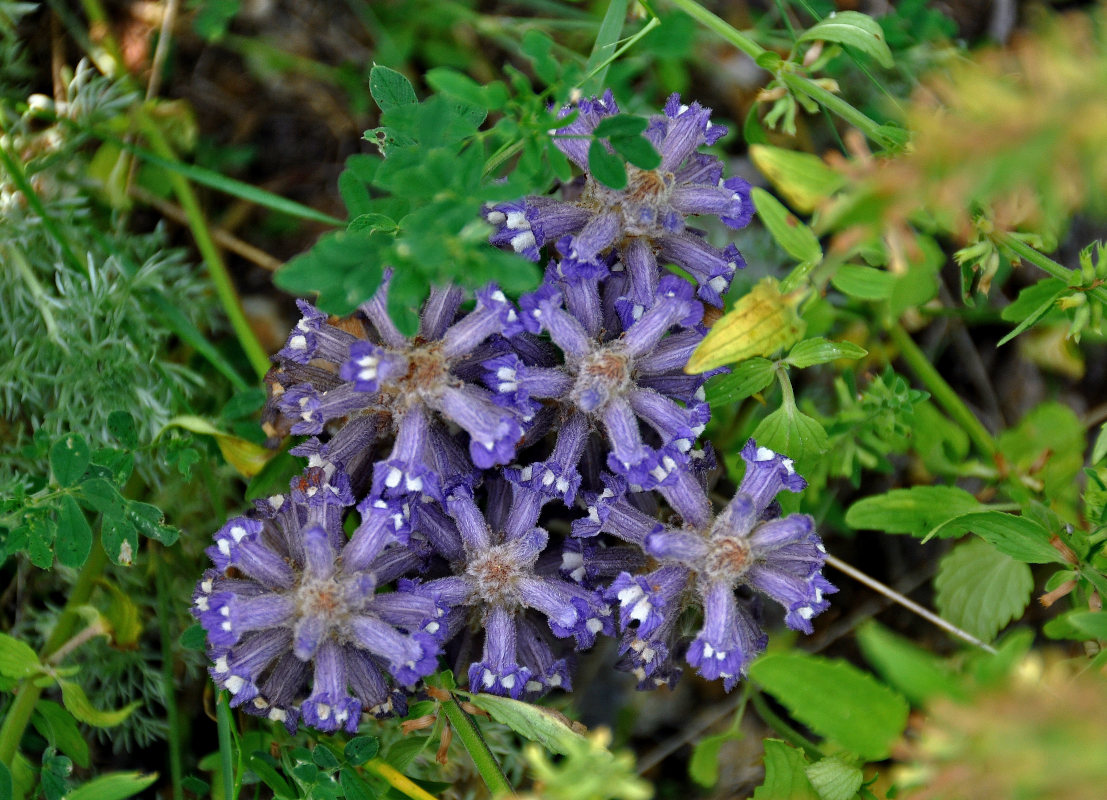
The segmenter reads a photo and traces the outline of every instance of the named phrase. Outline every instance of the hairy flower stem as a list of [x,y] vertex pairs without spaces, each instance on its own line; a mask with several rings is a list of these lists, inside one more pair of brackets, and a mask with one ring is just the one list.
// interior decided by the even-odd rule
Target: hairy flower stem
[[996,446],[992,435],[966,405],[935,368],[904,328],[899,323],[893,323],[888,328],[889,336],[899,349],[902,358],[935,399],[969,436],[980,453],[990,459],[996,451]]
[[479,773],[493,796],[509,795],[514,797],[514,792],[495,757],[492,753],[472,718],[458,703],[455,696],[451,693],[450,699],[442,702],[441,707],[459,740],[470,755]]
[[[81,570],[55,626],[40,653],[40,660],[45,661],[62,647],[72,636],[80,618],[76,610],[88,602],[94,587],[107,563],[107,556],[97,535],[94,539],[90,554]],[[20,687],[0,729],[0,762],[11,768],[17,750],[43,688],[35,686],[33,680],[25,680]]]

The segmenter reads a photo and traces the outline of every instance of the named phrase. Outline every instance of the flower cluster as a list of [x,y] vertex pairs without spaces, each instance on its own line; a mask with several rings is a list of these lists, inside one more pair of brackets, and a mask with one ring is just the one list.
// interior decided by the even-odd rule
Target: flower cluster
[[531,197],[486,209],[495,244],[548,264],[542,286],[514,304],[493,286],[478,292],[473,310],[463,311],[463,292],[452,287],[434,289],[422,310],[417,336],[403,337],[387,316],[389,280],[349,318],[332,318],[301,301],[302,318],[274,359],[265,424],[272,437],[304,436],[292,452],[309,460],[286,494],[269,498],[221,528],[208,552],[214,565],[199,582],[192,608],[207,632],[214,681],[243,709],[295,727],[300,721],[323,731],[355,730],[362,714],[403,713],[406,692],[441,665],[467,677],[471,689],[524,699],[571,686],[573,653],[591,647],[599,635],[621,636],[619,668],[634,673],[643,689],[673,682],[682,659],[703,676],[733,686],[765,644],[758,595],[780,603],[787,626],[807,632],[834,588],[820,575],[826,555],[807,515],[782,516],[776,495],[805,488],[790,460],[750,441],[742,452],[747,471],[733,499],[716,514],[705,489],[715,467],[712,449],[700,439],[711,413],[702,388],[709,375],[687,375],[683,366],[704,335],[704,304],[719,305],[742,261],[735,247],[714,248],[687,218],[708,214],[737,229],[753,212],[746,182],[724,177],[720,161],[699,151],[725,132],[699,104],[683,105],[675,95],[645,131],[662,160],[654,171],[630,169],[627,188],[615,192],[587,175],[588,140],[599,121],[618,112],[610,93],[567,110],[555,142],[586,174],[574,198]]

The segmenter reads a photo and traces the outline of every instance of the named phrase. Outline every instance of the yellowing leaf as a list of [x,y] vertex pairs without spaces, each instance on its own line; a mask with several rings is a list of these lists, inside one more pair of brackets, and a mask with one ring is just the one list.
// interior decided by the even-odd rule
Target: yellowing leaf
[[798,212],[809,213],[815,210],[819,204],[844,185],[844,178],[815,155],[764,145],[753,145],[749,148],[751,159],[760,171]]
[[795,343],[802,335],[805,325],[796,312],[794,297],[781,294],[777,281],[772,278],[765,278],[735,304],[731,310],[717,321],[694,352],[684,370],[691,375],[720,366],[758,356],[768,356]]
[[213,436],[225,460],[247,479],[257,474],[276,453],[266,448],[231,434],[226,433],[202,417],[187,415],[175,417],[168,422],[166,427],[177,426],[198,434]]
[[89,700],[82,687],[78,684],[70,681],[62,680],[61,685],[63,702],[67,710],[79,721],[98,727],[112,727],[121,723],[141,704],[142,700],[136,700],[120,709],[109,711],[103,711],[95,708]]

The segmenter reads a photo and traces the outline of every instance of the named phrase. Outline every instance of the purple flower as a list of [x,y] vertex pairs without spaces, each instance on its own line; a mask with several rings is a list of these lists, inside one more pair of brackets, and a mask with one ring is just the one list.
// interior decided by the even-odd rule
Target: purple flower
[[[274,410],[286,423],[273,428],[318,437],[300,446],[296,453],[309,456],[312,465],[332,470],[338,466],[354,476],[359,489],[369,468],[369,453],[374,444],[393,438],[392,452],[373,467],[372,496],[392,498],[406,495],[442,497],[441,468],[461,475],[464,463],[482,469],[509,462],[524,434],[524,425],[533,408],[522,399],[515,401],[498,396],[465,376],[480,375],[479,362],[492,355],[481,350],[490,339],[523,330],[515,308],[495,286],[478,291],[475,310],[458,317],[462,293],[458,288],[433,289],[423,309],[418,336],[409,341],[395,328],[386,311],[389,274],[376,295],[347,320],[332,321],[301,300],[303,317],[276,358],[279,366],[271,374],[270,418]],[[451,424],[468,434],[467,454],[459,455],[446,426]]]
[[567,238],[563,251],[567,276],[606,275],[605,255],[617,251],[630,276],[630,297],[637,303],[648,304],[657,290],[660,264],[671,263],[683,268],[698,281],[700,299],[719,307],[736,269],[744,267],[744,261],[732,244],[721,251],[706,243],[700,232],[687,227],[686,217],[700,215],[715,216],[735,230],[748,224],[753,212],[749,183],[738,177],[724,179],[722,164],[717,158],[697,151],[700,146],[714,144],[727,129],[710,122],[710,111],[696,103],[685,106],[675,94],[667,101],[663,115],[652,116],[645,134],[662,158],[655,170],[643,170],[628,164],[628,184],[623,190],[610,189],[588,174],[588,152],[593,131],[603,118],[619,113],[610,90],[602,98],[586,100],[562,110],[562,117],[577,112],[571,123],[555,131],[555,143],[585,174],[584,186],[577,198],[563,201],[547,197],[532,197],[495,206],[486,212],[486,219],[497,228],[490,241],[537,261],[542,246]]
[[420,631],[439,609],[425,598],[377,592],[377,588],[414,566],[418,559],[393,541],[389,518],[373,509],[363,510],[363,521],[348,543],[341,527],[341,511],[352,502],[343,472],[326,479],[322,468],[314,468],[293,481],[290,495],[273,497],[259,505],[259,517],[235,517],[215,534],[215,544],[207,550],[215,566],[204,574],[194,594],[192,611],[206,630],[213,665],[209,672],[217,685],[232,694],[231,705],[282,722],[294,731],[298,719],[322,731],[356,731],[362,711],[383,715],[403,708],[403,696],[391,689],[387,675],[400,685],[410,685],[437,667],[438,646],[432,637]]
[[[676,276],[664,277],[650,306],[630,310],[622,334],[610,340],[596,338],[602,322],[569,312],[564,306],[566,295],[574,291],[594,294],[594,306],[600,306],[595,287],[578,281],[564,292],[549,283],[521,300],[523,324],[533,331],[545,330],[564,354],[563,367],[530,367],[518,359],[501,358],[486,362],[486,384],[507,396],[559,400],[565,418],[558,435],[559,447],[577,456],[564,462],[575,470],[588,431],[593,425],[603,430],[610,450],[606,466],[638,489],[648,489],[676,481],[675,473],[688,467],[688,454],[707,422],[709,411],[697,386],[691,398],[667,396],[653,387],[682,374],[683,362],[702,336],[692,326],[699,322],[703,306],[692,297],[692,286]],[[674,326],[685,329],[669,335]],[[641,420],[649,434],[645,439]]]
[[555,687],[568,688],[569,676],[566,659],[557,657],[549,634],[559,639],[573,638],[578,649],[590,648],[599,632],[614,634],[613,611],[597,591],[559,575],[556,560],[542,557],[551,552],[548,533],[536,525],[541,508],[549,499],[562,496],[567,489],[557,489],[557,477],[540,489],[527,488],[547,468],[543,464],[515,471],[516,484],[498,478],[486,481],[484,512],[471,491],[460,487],[446,499],[446,514],[436,514],[431,506],[420,519],[419,529],[451,566],[452,575],[400,588],[432,599],[448,611],[435,628],[445,624],[447,640],[473,624],[484,632],[481,658],[467,667],[471,689],[517,698],[538,696]]
[[663,665],[655,662],[661,652],[672,657],[677,618],[690,601],[703,610],[703,625],[688,647],[685,659],[707,679],[723,678],[728,690],[736,684],[754,657],[763,650],[768,640],[738,590],[753,590],[781,604],[788,627],[811,634],[811,619],[830,605],[825,597],[836,590],[821,574],[826,554],[809,515],[794,514],[781,518],[774,501],[780,490],[801,491],[806,485],[788,459],[749,441],[741,453],[748,469],[733,499],[719,514],[712,516],[703,490],[690,482],[667,494],[667,499],[683,520],[683,526],[663,525],[630,503],[617,481],[589,500],[588,517],[574,526],[574,534],[590,536],[604,531],[638,546],[659,565],[645,576],[622,571],[607,591],[608,600],[618,604],[620,623],[624,631],[624,665],[643,681]]

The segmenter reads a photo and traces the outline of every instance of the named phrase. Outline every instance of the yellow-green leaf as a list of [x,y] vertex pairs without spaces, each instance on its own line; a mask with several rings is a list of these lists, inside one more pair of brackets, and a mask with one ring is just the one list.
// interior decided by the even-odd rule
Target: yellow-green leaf
[[746,295],[738,300],[732,309],[716,322],[692,355],[685,369],[688,374],[700,373],[720,366],[758,356],[768,356],[795,343],[801,336],[805,326],[796,311],[796,297],[780,293],[777,280],[766,277]]
[[98,727],[112,727],[121,723],[141,704],[142,700],[136,700],[120,709],[109,711],[98,710],[94,707],[79,684],[64,680],[60,681],[63,702],[67,710],[79,721]]
[[158,773],[118,772],[99,776],[78,787],[66,795],[66,800],[123,800],[141,792],[155,782],[158,777]]
[[815,155],[766,145],[753,145],[749,148],[751,159],[760,171],[793,208],[804,213],[809,213],[844,184],[845,179]]
[[198,434],[213,436],[225,460],[247,479],[257,474],[276,453],[276,452],[223,431],[204,418],[190,415],[175,417],[168,422],[166,427],[177,426]]
[[777,243],[790,255],[801,262],[818,262],[822,260],[823,253],[817,237],[811,229],[794,215],[770,193],[762,189],[756,187],[752,189],[751,195],[759,217]]
[[11,678],[23,679],[39,671],[40,663],[37,655],[31,647],[24,642],[7,634],[0,633],[0,675]]

